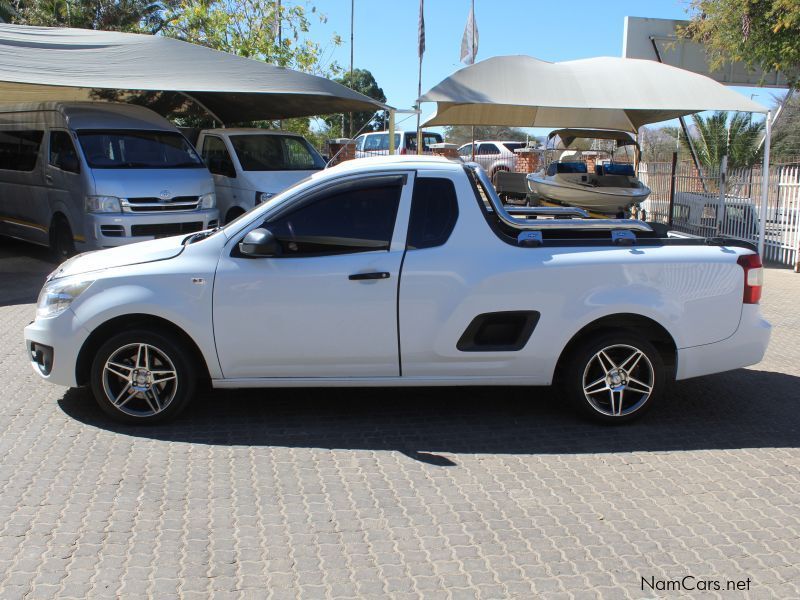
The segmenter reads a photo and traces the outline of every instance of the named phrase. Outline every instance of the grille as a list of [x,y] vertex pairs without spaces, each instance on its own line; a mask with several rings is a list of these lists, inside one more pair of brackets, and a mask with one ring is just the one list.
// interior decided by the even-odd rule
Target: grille
[[161,200],[155,197],[141,197],[124,199],[122,202],[123,210],[134,212],[160,212],[189,211],[198,209],[199,200],[199,196],[179,196],[168,200]]
[[203,226],[203,222],[189,222],[185,223],[144,224],[134,225],[131,226],[132,236],[146,236],[165,237],[174,235],[178,235],[186,233],[191,233],[202,230]]

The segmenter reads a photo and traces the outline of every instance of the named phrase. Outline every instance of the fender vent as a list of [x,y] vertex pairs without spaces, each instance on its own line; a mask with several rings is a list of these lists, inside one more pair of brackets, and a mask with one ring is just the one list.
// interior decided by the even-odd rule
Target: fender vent
[[540,317],[540,313],[536,311],[504,311],[482,314],[475,317],[466,329],[457,344],[457,350],[467,352],[519,351],[524,347],[531,335]]

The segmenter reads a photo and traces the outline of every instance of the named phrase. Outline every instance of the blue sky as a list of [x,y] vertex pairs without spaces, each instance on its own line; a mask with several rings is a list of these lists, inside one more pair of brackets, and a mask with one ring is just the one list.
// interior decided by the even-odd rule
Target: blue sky
[[[597,56],[621,56],[624,16],[632,16],[682,19],[687,17],[688,2],[676,0],[608,0],[604,2],[576,0],[475,0],[475,13],[480,36],[478,60],[497,55],[525,54],[549,61],[559,61]],[[399,109],[410,109],[416,99],[418,66],[417,47],[418,0],[355,0],[355,24],[354,67],[369,69],[386,94],[389,104]],[[464,66],[459,59],[460,43],[470,7],[470,0],[425,0],[426,50],[423,63],[422,84],[423,93],[456,70]],[[350,0],[310,0],[329,20],[324,24],[314,23],[309,35],[326,47],[325,57],[334,59],[345,68],[349,66]],[[776,90],[736,88],[744,94],[756,93],[754,100],[769,106]],[[337,48],[326,43],[334,33],[339,34],[345,42]],[[433,111],[434,104],[424,104],[423,117]]]

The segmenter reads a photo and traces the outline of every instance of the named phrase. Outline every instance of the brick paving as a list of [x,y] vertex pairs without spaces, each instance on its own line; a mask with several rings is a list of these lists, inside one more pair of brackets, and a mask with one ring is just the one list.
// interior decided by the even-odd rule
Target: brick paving
[[[783,269],[768,269],[763,309],[776,327],[767,359],[756,367],[676,384],[668,399],[633,426],[603,427],[576,420],[547,389],[288,390],[203,393],[175,424],[153,428],[119,426],[105,419],[84,391],[47,386],[31,373],[20,332],[33,315],[33,302],[44,274],[53,268],[35,248],[0,241],[0,552],[0,597],[5,598],[629,598],[678,597],[679,592],[642,589],[641,577],[665,581],[686,576],[721,581],[722,592],[688,592],[695,597],[799,598],[800,590],[800,326],[797,302],[800,276]],[[749,591],[725,592],[727,581],[749,579]]]

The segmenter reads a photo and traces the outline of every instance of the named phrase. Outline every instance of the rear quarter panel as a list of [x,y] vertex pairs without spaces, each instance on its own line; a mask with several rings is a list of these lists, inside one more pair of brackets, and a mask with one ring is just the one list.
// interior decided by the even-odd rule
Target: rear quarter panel
[[[401,357],[404,375],[469,377],[480,376],[510,376],[530,379],[531,383],[550,384],[559,355],[571,338],[585,326],[605,316],[627,313],[645,316],[661,324],[671,334],[678,348],[708,344],[729,338],[738,328],[742,307],[743,275],[736,259],[745,250],[705,246],[615,247],[557,247],[521,248],[504,243],[491,231],[478,207],[467,180],[457,182],[460,203],[460,218],[448,242],[442,247],[407,251],[400,286]],[[536,309],[542,317],[523,350],[507,352],[459,352],[455,344],[473,318],[483,312]]]

